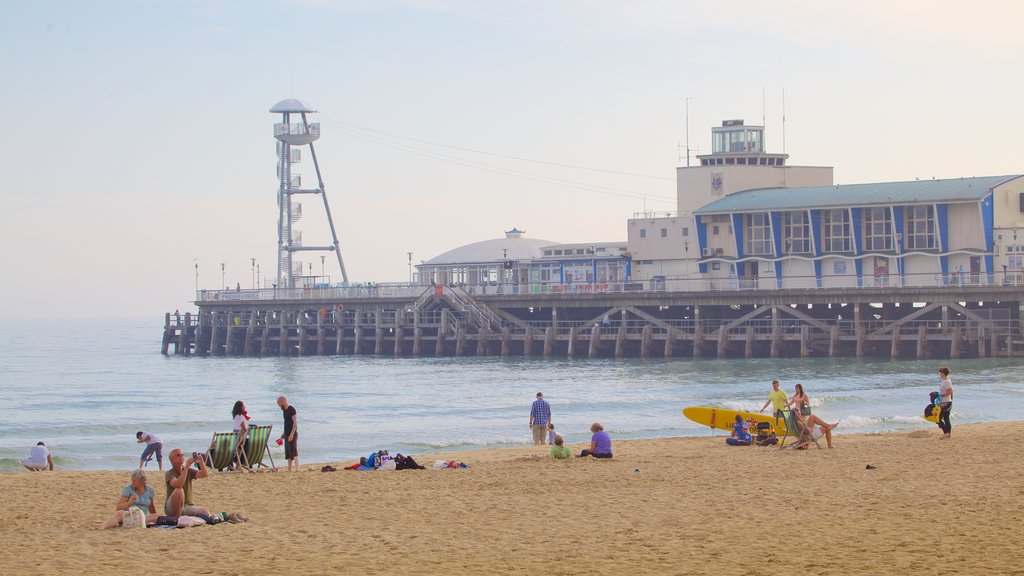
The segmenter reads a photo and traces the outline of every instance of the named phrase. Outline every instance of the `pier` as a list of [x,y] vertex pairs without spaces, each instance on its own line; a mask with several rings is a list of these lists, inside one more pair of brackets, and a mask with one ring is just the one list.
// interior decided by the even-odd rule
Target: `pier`
[[795,289],[744,289],[741,283],[730,289],[666,290],[663,284],[573,286],[554,291],[525,286],[428,286],[403,284],[360,287],[201,291],[197,299],[198,314],[165,314],[162,344],[163,354],[259,357],[263,356],[360,355],[407,357],[442,356],[520,356],[592,358],[862,357],[866,356],[913,359],[1024,356],[1024,293],[1019,285],[994,284],[955,285],[938,282],[931,286]]

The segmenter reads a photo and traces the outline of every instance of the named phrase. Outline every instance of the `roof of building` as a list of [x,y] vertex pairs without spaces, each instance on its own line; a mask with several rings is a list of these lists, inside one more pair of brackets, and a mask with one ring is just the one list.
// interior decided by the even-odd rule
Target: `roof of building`
[[450,250],[424,262],[423,265],[436,265],[474,263],[491,263],[500,261],[504,258],[511,260],[528,260],[541,257],[543,247],[550,246],[557,243],[548,240],[525,238],[522,231],[514,229],[507,232],[504,238],[485,240],[469,244]]
[[313,106],[301,100],[293,98],[289,98],[281,101],[274,105],[270,110],[271,113],[314,113],[318,112]]
[[764,188],[747,190],[730,194],[697,210],[694,214],[707,214],[741,212],[756,212],[834,207],[961,202],[979,201],[989,194],[993,187],[1021,176],[1019,175],[950,179],[786,188]]

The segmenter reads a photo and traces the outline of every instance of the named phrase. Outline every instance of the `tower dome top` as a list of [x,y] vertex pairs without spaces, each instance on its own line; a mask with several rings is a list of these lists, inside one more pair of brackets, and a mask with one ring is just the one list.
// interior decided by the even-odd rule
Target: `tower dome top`
[[271,113],[314,113],[318,112],[313,106],[304,101],[294,98],[290,98],[281,101],[274,105],[270,110]]

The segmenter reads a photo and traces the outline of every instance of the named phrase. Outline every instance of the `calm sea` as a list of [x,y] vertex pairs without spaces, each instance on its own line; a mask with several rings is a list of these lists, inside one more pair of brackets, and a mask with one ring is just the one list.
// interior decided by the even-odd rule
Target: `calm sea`
[[[918,416],[938,382],[937,371],[946,361],[895,361],[868,359],[601,360],[466,358],[314,357],[292,358],[205,358],[165,357],[160,354],[161,318],[140,320],[4,322],[0,327],[0,395],[5,411],[0,423],[0,471],[14,471],[36,441],[45,440],[61,469],[130,469],[137,464],[141,448],[135,441],[135,431],[148,430],[162,437],[166,449],[205,450],[214,431],[231,431],[231,408],[235,400],[245,400],[253,423],[282,425],[276,397],[284,393],[298,410],[302,462],[345,461],[380,448],[409,453],[529,444],[528,412],[537,390],[550,401],[557,430],[571,442],[588,440],[590,423],[600,420],[615,439],[710,435],[709,431],[681,417],[681,407],[705,404],[747,410],[758,410],[767,398],[772,377],[780,379],[788,393],[796,382],[803,382],[820,417],[842,421],[838,433],[876,432],[935,427]],[[1023,360],[959,360],[949,363],[955,388],[954,424],[1021,419],[1024,406]],[[282,448],[272,446],[275,461],[284,456]]]

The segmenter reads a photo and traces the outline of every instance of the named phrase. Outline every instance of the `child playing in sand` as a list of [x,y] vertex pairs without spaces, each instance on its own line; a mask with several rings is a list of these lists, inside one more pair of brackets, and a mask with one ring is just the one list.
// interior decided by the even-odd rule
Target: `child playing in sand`
[[572,457],[572,453],[570,448],[564,446],[564,441],[561,435],[556,434],[553,439],[551,448],[549,452],[549,457],[556,459],[567,459]]
[[547,439],[549,445],[553,445],[556,436],[555,429],[553,422],[548,424],[548,441]]

